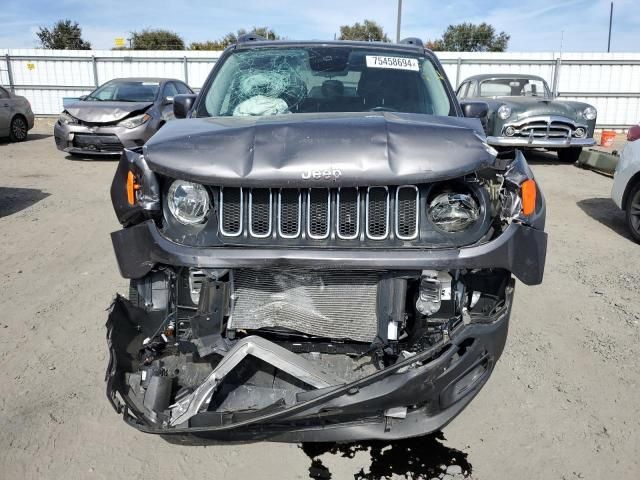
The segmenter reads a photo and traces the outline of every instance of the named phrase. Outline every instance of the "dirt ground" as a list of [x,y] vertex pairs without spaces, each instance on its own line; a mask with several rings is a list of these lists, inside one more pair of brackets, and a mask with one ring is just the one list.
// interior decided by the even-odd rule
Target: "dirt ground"
[[0,144],[0,434],[0,479],[108,479],[141,478],[158,480],[184,478],[246,479],[365,478],[424,478],[469,476],[474,479],[640,479],[640,416],[638,412],[640,357],[640,246],[629,240],[622,215],[609,198],[612,179],[555,161],[553,155],[535,155],[531,163],[548,201],[549,249],[544,283],[536,288],[518,284],[508,345],[489,383],[471,404],[441,435],[388,444],[364,443],[340,446],[261,443],[192,446],[171,444],[159,437],[144,435],[125,425],[112,410],[104,395],[104,375],[107,359],[104,324],[107,308],[116,291],[125,291],[110,244],[109,233],[119,227],[109,200],[109,188],[116,161],[71,159],[55,149],[50,125],[41,122],[25,144]]

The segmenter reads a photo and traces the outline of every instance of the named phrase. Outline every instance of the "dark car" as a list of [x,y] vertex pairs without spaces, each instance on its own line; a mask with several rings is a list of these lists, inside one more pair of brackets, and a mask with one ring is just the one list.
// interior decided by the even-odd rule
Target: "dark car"
[[174,96],[180,94],[192,94],[190,87],[180,80],[160,78],[122,78],[108,81],[93,92],[67,107],[60,115],[54,127],[54,137],[58,149],[73,154],[88,154],[121,155],[123,148],[133,148],[141,146],[159,129],[168,121],[173,119],[173,109],[172,104]]
[[29,130],[33,128],[35,117],[28,100],[24,97],[16,95],[4,88],[0,86],[0,138],[9,137],[10,141],[18,142],[26,140]]
[[457,91],[457,98],[462,101],[480,100],[489,104],[489,112],[486,122],[487,143],[497,148],[543,148],[557,152],[560,161],[576,162],[583,147],[595,145],[593,137],[596,121],[597,111],[593,106],[584,103],[554,98],[546,82],[540,77],[531,75],[507,74],[484,74],[470,77],[463,81]]
[[416,436],[440,429],[462,411],[487,381],[505,345],[516,277],[530,286],[541,283],[546,255],[545,201],[521,152],[500,156],[487,144],[479,117],[486,115],[486,104],[459,104],[437,58],[415,38],[402,43],[261,41],[250,35],[224,51],[198,96],[176,96],[174,107],[178,120],[169,123],[141,149],[125,150],[112,183],[111,198],[122,228],[111,236],[121,275],[131,280],[128,298],[116,296],[107,324],[110,359],[107,375],[107,397],[129,424],[147,433],[190,434],[227,440],[329,441]]

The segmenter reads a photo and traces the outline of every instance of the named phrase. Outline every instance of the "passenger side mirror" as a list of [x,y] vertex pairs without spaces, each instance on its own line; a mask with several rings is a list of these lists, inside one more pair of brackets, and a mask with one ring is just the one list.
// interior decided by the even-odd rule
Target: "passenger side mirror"
[[193,105],[197,95],[193,94],[180,94],[173,97],[173,110],[175,117],[179,119],[186,118]]
[[166,96],[163,100],[163,105],[169,105],[173,103],[174,101],[174,96]]
[[471,102],[461,102],[461,106],[463,111],[463,116],[470,118],[479,118],[481,119],[487,117],[489,108],[487,102],[480,102],[475,101]]

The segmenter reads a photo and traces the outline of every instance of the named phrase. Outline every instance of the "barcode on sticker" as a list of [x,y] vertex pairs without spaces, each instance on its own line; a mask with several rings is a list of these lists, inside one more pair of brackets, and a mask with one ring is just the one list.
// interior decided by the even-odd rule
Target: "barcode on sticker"
[[419,63],[417,59],[413,58],[386,56],[380,56],[366,55],[366,65],[370,68],[377,68],[394,69],[415,71],[419,71]]

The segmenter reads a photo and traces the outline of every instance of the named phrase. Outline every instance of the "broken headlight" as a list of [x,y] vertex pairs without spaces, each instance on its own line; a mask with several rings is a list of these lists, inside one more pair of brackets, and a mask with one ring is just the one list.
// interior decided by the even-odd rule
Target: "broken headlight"
[[480,208],[477,201],[470,193],[458,192],[446,192],[436,195],[430,202],[428,208],[428,214],[431,221],[436,227],[447,232],[459,232],[467,229],[476,223],[480,216]]
[[170,211],[179,222],[185,225],[191,225],[203,222],[210,207],[210,202],[209,195],[205,187],[199,184],[180,180],[176,180],[171,185],[168,192],[168,206]]
[[151,116],[145,113],[143,114],[128,118],[118,123],[118,126],[122,126],[129,129],[135,128],[145,123],[151,119]]
[[58,119],[61,124],[70,125],[74,125],[78,124],[78,123],[77,119],[69,114],[65,111],[61,112]]

